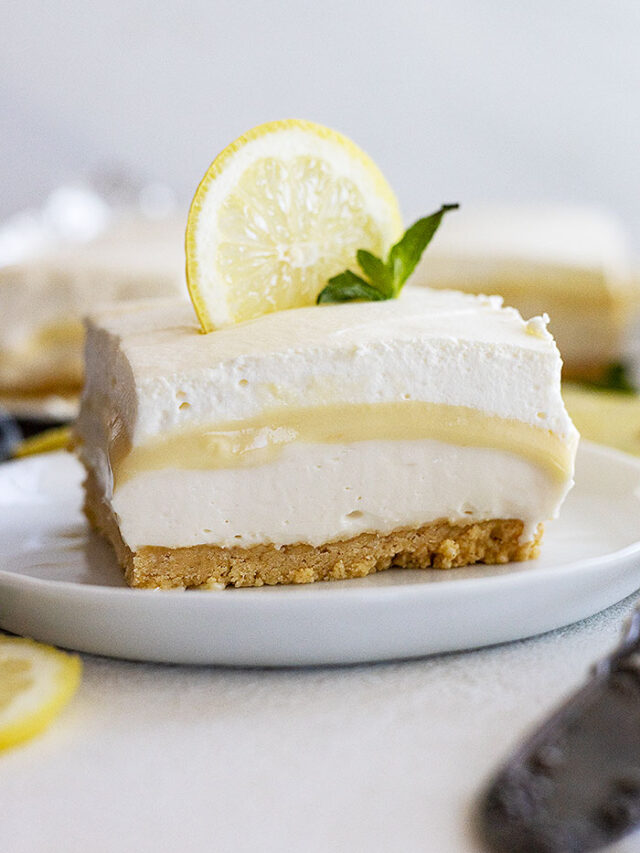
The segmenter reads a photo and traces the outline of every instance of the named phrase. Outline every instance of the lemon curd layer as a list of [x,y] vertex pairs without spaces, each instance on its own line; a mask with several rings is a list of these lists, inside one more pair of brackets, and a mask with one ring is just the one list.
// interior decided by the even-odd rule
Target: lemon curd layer
[[285,446],[294,442],[342,444],[364,441],[415,441],[428,439],[466,447],[484,447],[519,455],[546,471],[551,476],[563,482],[571,475],[575,447],[551,431],[518,421],[485,414],[469,407],[413,401],[387,403],[326,405],[318,407],[290,408],[264,414],[253,419],[229,423],[209,428],[187,427],[128,450],[122,445],[111,457],[115,485],[119,485],[146,472],[170,468],[195,470],[229,468],[264,465],[275,460]]
[[460,521],[514,518],[524,521],[524,539],[531,539],[539,523],[554,517],[571,485],[577,436],[560,396],[560,355],[541,317],[525,322],[515,310],[502,308],[499,299],[407,287],[396,301],[311,307],[278,312],[206,335],[201,334],[190,307],[173,300],[148,301],[103,310],[88,320],[86,384],[78,426],[79,453],[117,522],[128,547],[214,544],[225,547],[304,542],[316,545],[370,531],[386,532],[443,518]]

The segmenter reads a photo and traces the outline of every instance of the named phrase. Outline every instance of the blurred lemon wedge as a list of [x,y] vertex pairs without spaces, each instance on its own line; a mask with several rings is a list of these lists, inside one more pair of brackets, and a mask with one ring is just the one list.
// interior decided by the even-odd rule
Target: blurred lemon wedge
[[562,395],[570,416],[583,438],[613,447],[640,456],[640,396],[619,391],[585,387],[569,383],[563,383]]
[[28,639],[0,635],[0,750],[16,745],[38,734],[50,724],[69,701],[77,689],[81,674],[81,662],[80,658]]
[[73,442],[73,429],[69,426],[61,426],[48,429],[22,440],[13,451],[13,456],[18,458],[60,450],[66,450],[71,449]]
[[357,249],[366,249],[383,257],[402,232],[402,221],[394,193],[373,161],[350,140],[335,131],[308,121],[291,119],[271,122],[255,127],[223,150],[210,166],[196,192],[189,213],[186,235],[186,263],[188,288],[203,331],[253,319],[269,312],[315,304],[317,295],[331,277],[354,264]]

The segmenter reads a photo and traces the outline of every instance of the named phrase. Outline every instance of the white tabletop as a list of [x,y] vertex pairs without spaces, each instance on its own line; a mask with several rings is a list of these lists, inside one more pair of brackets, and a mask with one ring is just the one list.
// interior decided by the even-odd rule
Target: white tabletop
[[[436,853],[474,853],[481,850],[471,827],[472,810],[483,781],[529,726],[583,680],[590,664],[612,649],[635,600],[629,599],[603,613],[559,632],[505,646],[414,661],[349,667],[285,670],[198,668],[131,663],[86,656],[83,682],[73,703],[45,735],[0,757],[1,848],[8,853],[72,853],[241,851],[426,851]],[[638,851],[637,837],[617,845],[616,853]]]

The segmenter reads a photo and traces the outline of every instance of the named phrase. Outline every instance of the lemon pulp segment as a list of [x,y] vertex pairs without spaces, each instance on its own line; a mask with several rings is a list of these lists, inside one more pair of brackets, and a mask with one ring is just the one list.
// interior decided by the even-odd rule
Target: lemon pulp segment
[[[308,157],[298,157],[288,163],[273,158],[260,161],[244,173],[242,185],[224,201],[218,221],[221,239],[218,249],[219,268],[229,289],[231,314],[249,319],[264,313],[265,302],[272,311],[282,307],[313,303],[321,287],[332,276],[341,272],[353,262],[354,246],[365,247],[379,255],[383,250],[382,237],[373,220],[365,211],[362,196],[355,184],[347,178],[337,179],[323,161]],[[261,195],[247,191],[259,186]]]

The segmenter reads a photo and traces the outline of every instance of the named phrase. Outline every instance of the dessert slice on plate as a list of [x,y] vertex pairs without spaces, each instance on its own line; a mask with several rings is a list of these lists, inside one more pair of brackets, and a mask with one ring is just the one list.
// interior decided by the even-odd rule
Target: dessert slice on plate
[[[188,305],[172,299],[118,305],[95,313],[88,321],[86,383],[77,430],[80,457],[86,468],[86,515],[112,541],[130,585],[142,587],[254,586],[359,577],[394,566],[450,568],[480,562],[499,563],[536,557],[544,521],[555,516],[572,482],[577,433],[565,411],[560,392],[561,357],[541,317],[527,322],[498,299],[418,288],[401,289],[448,207],[416,223],[398,243],[398,216],[393,195],[371,161],[337,133],[303,122],[276,122],[251,131],[214,161],[193,202],[187,234],[189,286],[202,328]],[[343,267],[357,261],[369,281]]]
[[540,319],[525,323],[514,309],[501,308],[499,299],[407,287],[397,300],[300,308],[279,312],[202,336],[188,306],[178,301],[147,301],[102,312],[88,322],[87,381],[78,428],[81,458],[87,468],[86,511],[93,524],[112,541],[131,586],[168,587],[210,584],[258,585],[356,577],[393,566],[442,568],[536,557],[543,521],[554,517],[571,484],[576,435],[560,396],[560,356]]

